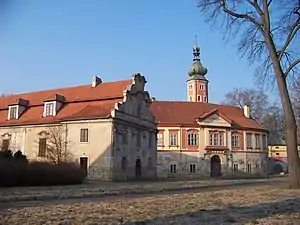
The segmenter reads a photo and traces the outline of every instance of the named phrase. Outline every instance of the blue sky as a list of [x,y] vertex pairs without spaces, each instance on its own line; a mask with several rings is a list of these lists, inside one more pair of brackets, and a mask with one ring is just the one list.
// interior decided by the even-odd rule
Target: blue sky
[[223,100],[224,94],[236,87],[254,87],[253,75],[255,68],[249,67],[246,59],[240,59],[235,47],[222,41],[222,32],[211,28],[211,26],[203,22],[196,0],[153,0],[149,1],[133,0],[21,0],[9,0],[10,4],[5,7],[2,13],[0,27],[0,93],[19,93],[60,87],[86,84],[90,83],[93,75],[99,75],[103,81],[109,81],[130,78],[133,73],[141,72],[148,79],[147,90],[159,100],[186,100],[186,89],[187,69],[192,63],[192,49],[195,38],[195,34],[199,34],[199,43],[201,51],[201,59],[204,66],[208,68],[209,92],[210,102],[219,102]]

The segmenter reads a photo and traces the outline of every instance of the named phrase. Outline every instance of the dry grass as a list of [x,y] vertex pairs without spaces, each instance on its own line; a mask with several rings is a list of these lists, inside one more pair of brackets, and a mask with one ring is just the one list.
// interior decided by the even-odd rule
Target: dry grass
[[[79,185],[57,186],[35,187],[21,187],[5,188],[1,188],[0,197],[0,202],[19,201],[35,200],[58,199],[70,198],[89,197],[100,197],[110,195],[134,193],[141,193],[158,192],[167,190],[182,189],[189,189],[198,188],[209,185],[219,185],[234,184],[249,182],[253,182],[253,180],[241,180],[212,180],[190,181],[174,181],[140,182],[117,183],[103,182],[99,182]],[[255,182],[261,182],[266,181],[263,179],[256,179]]]
[[[298,198],[300,190],[292,190],[262,184],[254,188],[246,187],[237,189],[233,189],[185,194],[143,197],[139,198],[114,198],[110,200],[84,203],[47,205],[35,207],[27,207],[20,209],[9,209],[1,211],[0,224],[89,224],[120,224],[121,217],[125,224],[181,224],[185,225],[194,224],[273,224],[300,224],[300,198]],[[145,221],[142,223],[132,223],[137,221]]]

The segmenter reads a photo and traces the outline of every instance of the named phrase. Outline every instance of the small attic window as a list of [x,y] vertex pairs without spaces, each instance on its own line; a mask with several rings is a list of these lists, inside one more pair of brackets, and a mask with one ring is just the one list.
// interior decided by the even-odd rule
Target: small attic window
[[18,106],[10,106],[9,109],[9,119],[17,119]]
[[48,102],[46,103],[45,104],[45,116],[54,116],[54,102]]

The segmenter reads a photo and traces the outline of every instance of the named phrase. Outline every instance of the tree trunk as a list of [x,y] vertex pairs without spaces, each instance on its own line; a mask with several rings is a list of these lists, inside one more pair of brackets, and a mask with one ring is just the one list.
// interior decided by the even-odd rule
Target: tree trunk
[[285,139],[287,147],[288,165],[290,177],[290,188],[300,188],[300,163],[298,151],[297,134],[297,127],[294,113],[291,101],[289,95],[285,76],[278,58],[273,40],[270,33],[265,34],[265,38],[268,50],[273,64],[281,100],[283,108],[285,125]]

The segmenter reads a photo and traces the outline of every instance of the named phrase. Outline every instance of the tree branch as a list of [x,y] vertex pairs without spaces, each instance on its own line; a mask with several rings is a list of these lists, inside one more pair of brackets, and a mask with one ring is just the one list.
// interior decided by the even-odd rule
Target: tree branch
[[292,41],[296,34],[300,29],[300,16],[292,26],[291,25],[290,31],[287,37],[284,45],[280,51],[278,58],[279,62],[282,58],[284,53],[288,47],[289,45]]
[[300,58],[296,60],[292,63],[290,65],[286,70],[286,72],[284,74],[286,78],[290,72],[296,65],[300,63]]
[[272,2],[272,0],[270,0],[267,4],[268,8]]
[[224,12],[234,17],[238,18],[245,19],[251,22],[263,33],[263,28],[261,24],[254,18],[251,16],[247,14],[240,14],[231,10],[228,8],[227,8],[226,4],[226,0],[222,0],[220,4],[221,4],[221,8],[222,7]]
[[264,13],[260,16],[263,18],[264,24],[265,30],[264,28],[265,32],[266,32],[270,33],[271,29],[270,26],[271,28],[270,23],[270,16],[268,6],[267,0],[262,0],[263,8]]
[[260,16],[263,16],[264,13],[258,4],[257,0],[254,0],[253,2],[250,0],[246,0],[248,3],[254,7]]

